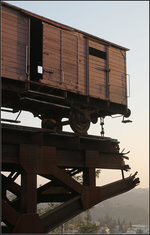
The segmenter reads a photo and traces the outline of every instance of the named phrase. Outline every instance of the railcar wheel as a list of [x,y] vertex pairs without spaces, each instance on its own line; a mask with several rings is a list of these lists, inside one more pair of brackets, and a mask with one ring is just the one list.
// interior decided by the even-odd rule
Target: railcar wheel
[[75,133],[83,134],[86,135],[88,130],[90,126],[90,121],[89,119],[85,114],[75,110],[72,110],[70,113],[69,119],[70,125],[72,129]]
[[57,131],[62,131],[62,128],[61,121],[54,118],[43,118],[41,123],[41,127],[43,128],[52,130]]

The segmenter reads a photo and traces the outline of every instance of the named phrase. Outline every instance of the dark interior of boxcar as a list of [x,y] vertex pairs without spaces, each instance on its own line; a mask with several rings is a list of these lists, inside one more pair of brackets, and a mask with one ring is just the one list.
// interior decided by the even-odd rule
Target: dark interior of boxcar
[[42,23],[41,21],[34,18],[31,18],[30,23],[30,79],[33,81],[39,81],[41,78],[42,80],[42,49],[43,31]]

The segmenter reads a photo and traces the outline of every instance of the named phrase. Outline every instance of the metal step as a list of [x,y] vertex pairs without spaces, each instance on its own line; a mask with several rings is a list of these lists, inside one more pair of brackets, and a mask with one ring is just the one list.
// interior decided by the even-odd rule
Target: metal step
[[49,102],[50,101],[45,101],[41,100],[28,97],[22,97],[21,96],[20,101],[24,102],[28,102],[33,103],[46,105],[55,107],[60,108],[66,109],[70,109],[70,107],[58,104]]
[[46,93],[36,91],[30,90],[28,90],[22,93],[23,94],[28,95],[37,96],[45,98],[50,98],[58,100],[65,100],[65,97],[61,96],[54,95]]

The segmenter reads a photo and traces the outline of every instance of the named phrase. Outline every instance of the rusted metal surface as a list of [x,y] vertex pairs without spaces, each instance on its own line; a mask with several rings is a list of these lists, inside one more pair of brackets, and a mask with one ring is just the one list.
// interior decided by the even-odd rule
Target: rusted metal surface
[[[123,179],[100,187],[96,186],[96,168],[114,169],[122,171],[130,169],[125,163],[124,159],[129,158],[119,151],[119,144],[117,140],[105,137],[87,136],[82,136],[72,133],[62,132],[58,133],[43,129],[34,128],[2,124],[2,171],[10,171],[9,177],[2,175],[2,197],[3,201],[2,206],[2,219],[5,224],[4,232],[19,233],[46,233],[80,213],[102,201],[130,190],[136,186],[139,182],[139,178],[135,178],[136,174]],[[37,213],[37,204],[43,202],[61,202],[62,204],[40,216]],[[43,176],[51,181],[37,188],[37,175]],[[6,192],[7,190],[15,194],[16,198],[12,200],[8,199]],[[80,183],[73,177],[79,173],[83,174],[82,179]],[[21,184],[16,183],[15,180],[20,174],[21,178]]]

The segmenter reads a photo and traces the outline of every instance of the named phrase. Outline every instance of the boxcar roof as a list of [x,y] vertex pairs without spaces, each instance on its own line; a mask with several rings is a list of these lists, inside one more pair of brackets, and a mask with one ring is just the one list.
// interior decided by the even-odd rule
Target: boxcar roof
[[101,42],[103,44],[112,46],[123,50],[127,51],[130,49],[121,46],[117,44],[111,42],[98,37],[87,33],[87,32],[82,31],[69,26],[63,24],[49,19],[44,17],[28,11],[23,9],[7,3],[6,2],[2,2],[2,5],[4,5],[14,9],[21,12],[23,14],[29,15],[30,17],[34,17],[44,22],[48,23],[52,25],[60,28],[65,30],[77,32],[81,33],[86,37],[90,39],[92,39],[98,42]]

